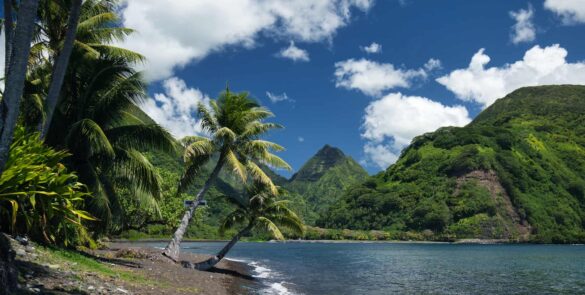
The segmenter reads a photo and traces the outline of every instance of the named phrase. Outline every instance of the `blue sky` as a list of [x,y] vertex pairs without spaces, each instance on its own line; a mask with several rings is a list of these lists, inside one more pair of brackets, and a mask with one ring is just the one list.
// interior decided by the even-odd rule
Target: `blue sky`
[[[268,138],[288,148],[281,155],[296,170],[324,144],[335,145],[364,165],[372,174],[390,165],[413,136],[447,125],[464,125],[497,98],[521,86],[562,83],[585,84],[585,23],[585,1],[553,0],[539,1],[399,0],[239,1],[150,1],[128,0],[122,10],[125,25],[139,31],[123,45],[143,53],[151,60],[144,68],[151,83],[149,91],[152,100],[144,106],[145,110],[178,136],[199,133],[193,111],[194,103],[216,97],[228,82],[233,91],[248,91],[276,114],[275,120],[287,128],[273,133]],[[379,52],[366,52],[365,47],[377,43]],[[268,92],[282,101],[271,102]]]

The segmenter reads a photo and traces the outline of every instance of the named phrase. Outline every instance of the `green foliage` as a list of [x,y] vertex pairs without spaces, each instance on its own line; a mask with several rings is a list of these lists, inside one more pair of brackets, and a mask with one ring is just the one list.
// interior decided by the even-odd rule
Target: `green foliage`
[[66,152],[54,150],[44,145],[39,139],[38,134],[25,134],[23,128],[16,131],[14,142],[11,146],[9,159],[4,172],[0,177],[0,230],[20,235],[28,235],[35,240],[51,244],[70,246],[93,243],[89,237],[85,227],[88,221],[95,220],[91,215],[83,210],[84,204],[90,197],[86,187],[77,180],[77,176],[73,173],[69,172],[61,162],[67,156]]
[[[383,172],[349,189],[341,199],[317,221],[317,225],[325,227],[360,229],[381,229],[407,231],[429,229],[440,235],[453,235],[457,237],[518,238],[524,227],[530,230],[529,235],[521,238],[537,242],[585,242],[585,123],[585,86],[544,86],[522,88],[499,100],[483,112],[469,125],[463,128],[447,127],[415,138],[396,163]],[[475,181],[464,180],[470,172],[477,173]],[[497,193],[500,184],[505,190],[501,193]]]
[[314,224],[318,217],[330,207],[338,201],[344,190],[353,185],[359,183],[367,178],[368,174],[360,165],[351,158],[345,155],[339,149],[326,145],[304,164],[300,170],[292,177],[290,181],[283,184],[283,187],[292,192],[291,197],[292,205],[307,224]]
[[[134,70],[133,64],[143,59],[139,54],[110,45],[113,40],[121,40],[133,31],[119,26],[119,19],[116,14],[115,1],[103,1],[92,0],[83,2],[74,48],[56,109],[45,142],[56,149],[66,149],[72,154],[64,164],[78,173],[80,180],[88,186],[94,196],[86,205],[86,209],[101,220],[92,230],[95,234],[102,234],[119,230],[124,223],[123,205],[131,203],[148,211],[157,211],[161,194],[160,179],[151,163],[143,155],[143,151],[158,150],[170,153],[175,153],[175,142],[171,135],[145,115],[138,106],[146,97],[146,86],[140,74]],[[29,95],[44,96],[49,80],[44,73],[52,67],[52,58],[46,60],[41,53],[58,54],[66,28],[68,1],[44,1],[39,16],[40,36],[33,46],[39,55],[32,54],[36,64],[28,79],[38,82],[39,87],[30,89]],[[23,125],[36,127],[39,123],[32,117],[23,119]]]

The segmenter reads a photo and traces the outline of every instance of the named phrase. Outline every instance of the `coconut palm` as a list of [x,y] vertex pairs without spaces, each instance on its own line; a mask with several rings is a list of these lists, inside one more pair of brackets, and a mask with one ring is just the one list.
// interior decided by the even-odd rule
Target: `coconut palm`
[[122,215],[119,201],[121,189],[128,190],[131,197],[135,198],[143,207],[157,209],[157,201],[161,194],[159,177],[155,169],[141,151],[158,150],[171,153],[175,152],[175,142],[171,135],[145,115],[137,106],[145,97],[145,86],[140,74],[134,71],[125,61],[117,59],[104,59],[86,62],[72,70],[74,79],[64,85],[64,95],[60,100],[45,142],[52,146],[67,149],[72,155],[69,160],[70,166],[78,172],[80,180],[88,186],[94,195],[87,210],[103,222],[98,230],[112,229],[111,225],[119,225],[117,218]]
[[287,207],[289,201],[283,200],[278,200],[279,195],[282,191],[275,195],[271,188],[267,188],[264,184],[254,184],[248,189],[244,200],[232,199],[237,206],[236,210],[226,216],[220,227],[220,232],[223,236],[226,230],[231,229],[237,226],[243,226],[221,250],[217,255],[210,258],[206,261],[194,264],[186,263],[187,266],[202,270],[207,270],[213,267],[222,260],[239,240],[253,229],[268,232],[274,239],[281,240],[285,240],[280,228],[285,228],[295,234],[303,235],[304,231],[303,223],[297,215]]
[[[23,93],[27,70],[27,63],[34,31],[35,22],[39,0],[21,0],[19,6],[17,16],[17,23],[13,33],[10,27],[6,32],[6,43],[10,48],[5,54],[9,54],[7,66],[7,70],[5,74],[5,88],[0,105],[0,175],[2,174],[9,155],[9,149],[13,139],[14,131],[20,111],[20,101]],[[10,19],[13,15],[6,15]],[[9,0],[4,0],[5,5]]]
[[51,78],[51,82],[46,99],[45,100],[46,108],[45,124],[41,128],[41,138],[45,137],[50,125],[57,102],[59,95],[66,73],[73,47],[81,10],[82,0],[73,0],[71,4],[71,8],[69,12],[69,16],[67,24],[67,28],[62,48],[55,61]]
[[228,88],[217,100],[211,100],[209,104],[211,109],[200,103],[197,109],[201,119],[201,126],[211,137],[191,137],[186,139],[186,146],[184,154],[185,170],[178,187],[178,193],[184,192],[186,188],[190,186],[201,169],[212,157],[217,159],[215,167],[191,204],[186,210],[172,239],[166,247],[163,254],[175,261],[178,259],[181,241],[196,208],[204,200],[204,196],[216,179],[222,167],[227,166],[230,172],[242,181],[242,183],[246,183],[248,176],[257,181],[267,186],[274,194],[278,191],[270,179],[258,165],[257,163],[265,164],[272,167],[290,169],[289,165],[271,152],[285,150],[281,145],[260,139],[260,136],[273,129],[282,127],[277,124],[263,121],[273,115],[268,109],[261,107],[245,93],[231,93]]
[[41,0],[41,5],[44,9],[39,10],[37,33],[32,46],[29,63],[29,84],[26,89],[24,99],[29,109],[27,115],[32,121],[25,121],[27,125],[33,125],[41,131],[41,137],[45,137],[49,130],[55,109],[58,104],[59,99],[63,97],[61,80],[71,83],[67,76],[73,75],[71,68],[78,67],[85,62],[104,58],[124,60],[130,64],[144,61],[143,56],[135,52],[115,46],[114,42],[123,40],[127,35],[132,34],[133,30],[119,26],[120,20],[116,13],[117,0],[86,0],[82,2],[78,0]]

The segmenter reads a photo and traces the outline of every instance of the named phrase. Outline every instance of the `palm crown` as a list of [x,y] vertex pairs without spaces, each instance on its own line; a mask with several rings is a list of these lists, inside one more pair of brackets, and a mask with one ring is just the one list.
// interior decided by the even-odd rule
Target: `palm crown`
[[227,166],[244,184],[250,176],[256,181],[266,185],[274,194],[278,191],[270,179],[258,165],[260,163],[276,168],[291,169],[287,163],[271,152],[284,150],[283,146],[258,138],[269,131],[283,126],[273,123],[263,122],[263,120],[273,116],[271,112],[250,99],[247,93],[231,93],[228,88],[216,101],[211,100],[208,107],[200,103],[197,110],[201,118],[201,125],[209,137],[190,137],[183,139],[186,146],[184,157],[186,169],[179,186],[179,191],[183,191],[193,182],[195,174],[199,172],[202,166],[215,155],[219,154],[218,164]]
[[285,228],[295,234],[302,236],[304,232],[304,227],[302,221],[293,211],[288,208],[289,201],[285,200],[279,200],[280,196],[285,194],[285,191],[277,187],[277,194],[263,184],[257,183],[246,189],[244,200],[232,198],[237,207],[234,211],[226,216],[220,227],[220,233],[224,233],[227,230],[233,228],[238,225],[246,225],[248,229],[256,228],[270,233],[272,237],[278,240],[285,240],[280,228]]

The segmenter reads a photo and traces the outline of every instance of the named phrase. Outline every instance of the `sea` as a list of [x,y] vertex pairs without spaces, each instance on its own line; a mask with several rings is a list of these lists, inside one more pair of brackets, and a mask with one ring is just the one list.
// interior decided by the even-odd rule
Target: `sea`
[[[281,295],[306,294],[330,295],[352,294],[585,294],[585,245],[555,245],[509,244],[482,245],[476,244],[356,242],[239,242],[226,258],[248,264],[255,280],[244,287],[251,294],[277,294]],[[215,254],[224,246],[224,242],[186,242],[182,244],[183,251],[204,254]],[[149,243],[154,247],[165,246],[160,243]]]

